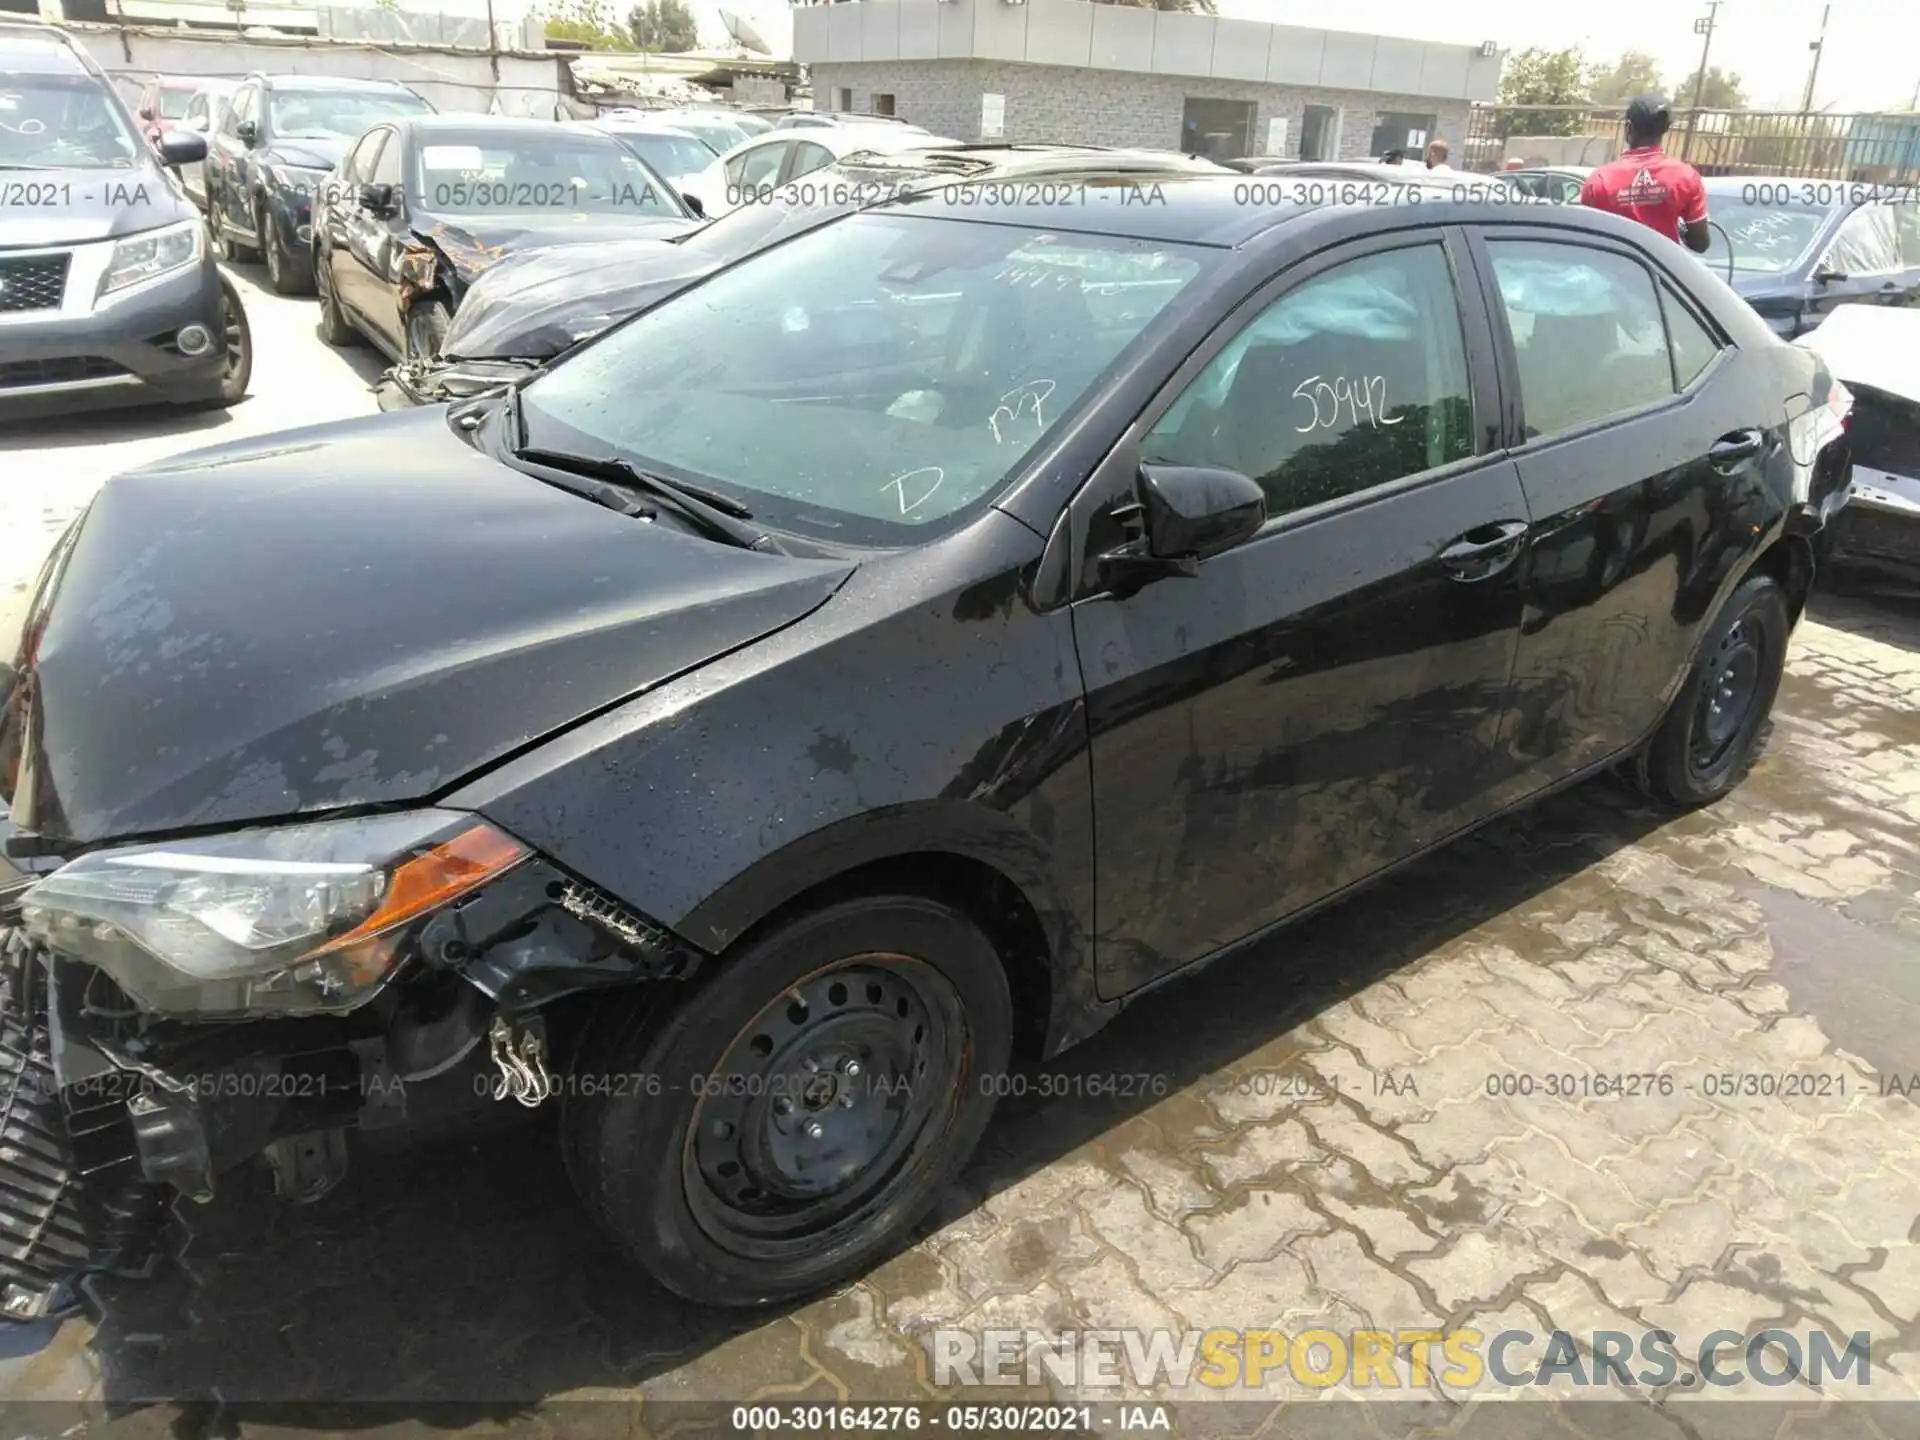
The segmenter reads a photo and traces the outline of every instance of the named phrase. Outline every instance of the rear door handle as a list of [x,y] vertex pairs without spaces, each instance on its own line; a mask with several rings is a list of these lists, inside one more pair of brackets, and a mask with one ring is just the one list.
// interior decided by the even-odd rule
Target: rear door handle
[[1485,524],[1466,532],[1444,548],[1439,555],[1440,562],[1455,572],[1458,578],[1470,580],[1485,578],[1501,570],[1517,556],[1520,542],[1530,529],[1529,522],[1522,520],[1508,520]]
[[1708,460],[1717,470],[1728,471],[1760,453],[1764,443],[1764,432],[1757,429],[1747,429],[1724,436],[1711,447],[1708,453]]

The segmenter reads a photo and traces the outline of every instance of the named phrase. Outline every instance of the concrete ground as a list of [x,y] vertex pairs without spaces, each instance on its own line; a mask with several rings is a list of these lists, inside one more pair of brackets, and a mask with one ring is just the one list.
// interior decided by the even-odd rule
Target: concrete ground
[[[224,1420],[254,1433],[337,1422],[297,1402],[378,1402],[341,1423],[400,1435],[447,1429],[663,1434],[675,1401],[936,1401],[930,1351],[935,1330],[1447,1328],[1706,1333],[1871,1333],[1874,1398],[1920,1398],[1920,1111],[1904,1091],[1920,1084],[1920,611],[1823,596],[1798,632],[1765,755],[1741,789],[1713,810],[1675,817],[1606,780],[1549,800],[1245,956],[1174,987],[1026,1082],[919,1244],[841,1292],[783,1313],[742,1319],[685,1307],[620,1266],[570,1195],[541,1121],[411,1155],[362,1155],[347,1185],[308,1210],[277,1209],[251,1190],[190,1218],[180,1264],[151,1283],[100,1286],[105,1318],[0,1334],[0,1398],[115,1403],[143,1433],[211,1434],[202,1401],[240,1406]],[[197,440],[374,409],[363,369],[312,339],[311,305],[250,291],[258,393],[227,422],[93,421],[6,435],[3,585],[16,581],[101,475]],[[1499,1434],[1920,1434],[1912,1407],[1824,1409],[1810,1386],[1725,1392],[1773,1407],[1736,1428],[1737,1406],[1702,1406],[1687,1375],[1630,1402],[1575,1409],[1568,1386],[1541,1387],[1546,1406],[1500,1406]],[[1282,1366],[1253,1401],[1159,1383],[1126,1393],[1177,1401],[1184,1433],[1455,1434],[1462,1396],[1435,1379],[1403,1409],[1330,1407]],[[1122,1397],[1043,1381],[986,1399]],[[1083,1083],[1114,1072],[1160,1078],[1133,1095]],[[1102,1403],[1091,1428],[1115,1428],[1124,1416]],[[569,1403],[641,1398],[641,1409]]]

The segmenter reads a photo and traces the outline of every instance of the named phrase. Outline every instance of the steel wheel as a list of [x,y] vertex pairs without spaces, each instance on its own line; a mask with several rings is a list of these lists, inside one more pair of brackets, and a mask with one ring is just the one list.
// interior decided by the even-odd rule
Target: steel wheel
[[903,955],[861,956],[815,974],[763,1010],[739,1035],[703,1088],[684,1154],[685,1180],[692,1213],[713,1241],[737,1255],[772,1257],[785,1248],[816,1245],[837,1226],[856,1220],[902,1168],[913,1164],[952,1102],[965,1051],[965,1025],[953,987],[934,970]]
[[1706,659],[1689,757],[1698,770],[1709,770],[1722,758],[1749,718],[1759,695],[1765,637],[1758,616],[1748,614],[1724,633],[1714,650]]
[[[964,912],[924,895],[886,894],[847,898],[801,912],[742,941],[690,987],[660,986],[596,1014],[570,1064],[576,1082],[563,1090],[562,1138],[568,1173],[589,1210],[636,1263],[682,1297],[713,1306],[760,1306],[816,1292],[881,1262],[903,1242],[980,1139],[1012,1047],[1013,1013],[1006,972],[988,938]],[[643,1084],[608,1085],[608,1076],[646,1077]]]

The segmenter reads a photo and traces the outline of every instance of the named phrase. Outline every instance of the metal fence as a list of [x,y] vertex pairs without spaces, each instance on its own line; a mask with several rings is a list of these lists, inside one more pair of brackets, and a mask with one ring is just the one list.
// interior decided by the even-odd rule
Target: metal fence
[[[1767,175],[1894,183],[1920,183],[1920,113],[1846,114],[1676,109],[1665,148],[1710,175]],[[1513,158],[1532,164],[1599,165],[1615,157],[1623,147],[1624,107],[1586,107],[1479,105],[1472,109],[1463,154],[1456,152],[1455,164],[1489,173]]]

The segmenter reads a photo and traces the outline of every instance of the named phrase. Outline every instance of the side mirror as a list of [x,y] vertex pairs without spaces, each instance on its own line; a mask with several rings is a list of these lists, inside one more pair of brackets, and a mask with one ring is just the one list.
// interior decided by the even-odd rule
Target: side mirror
[[157,148],[162,162],[169,167],[177,167],[202,161],[207,157],[207,144],[204,136],[192,130],[173,130],[163,134],[158,142]]
[[1258,482],[1235,470],[1145,463],[1140,467],[1135,499],[1114,512],[1129,534],[1125,543],[1099,558],[1102,583],[1125,595],[1158,578],[1197,575],[1200,562],[1233,548],[1259,532],[1267,517],[1265,493]]
[[235,133],[238,139],[248,146],[252,146],[257,143],[259,133],[257,123],[251,119],[240,121],[235,128]]
[[1846,273],[1823,265],[1816,269],[1812,277],[1816,283],[1824,285],[1836,282],[1844,282],[1849,278]]
[[361,207],[371,213],[382,216],[393,213],[393,185],[385,183],[368,183],[361,184],[358,193],[358,200]]
[[691,213],[696,218],[706,219],[703,203],[698,196],[690,192],[681,192],[681,199]]

